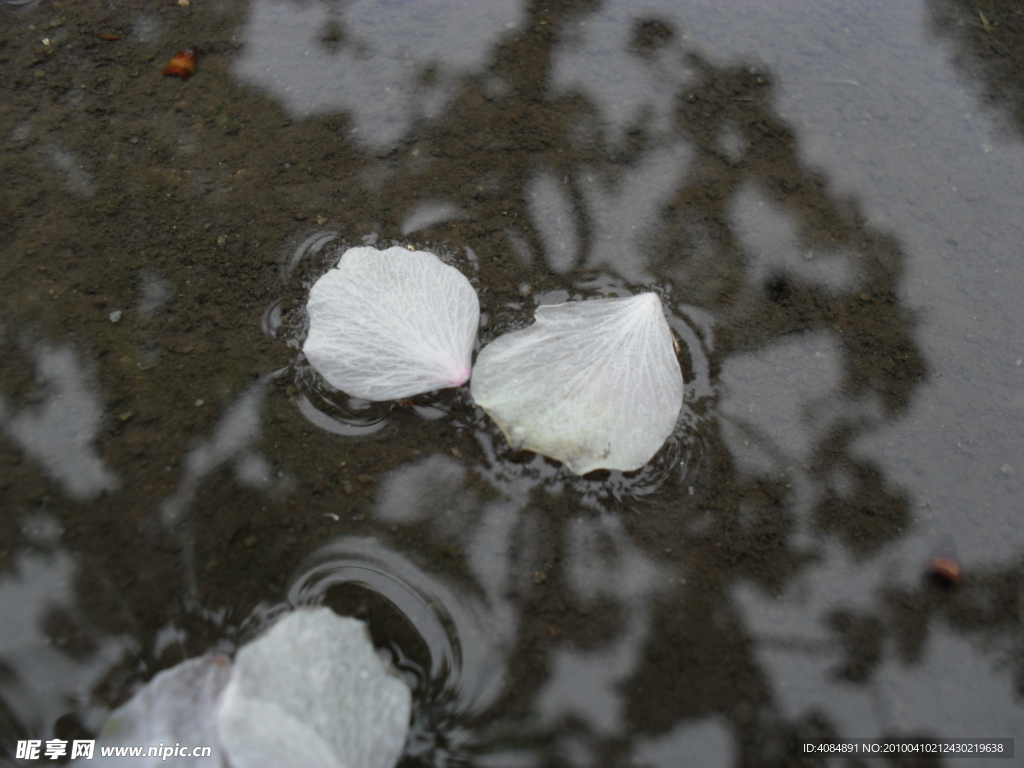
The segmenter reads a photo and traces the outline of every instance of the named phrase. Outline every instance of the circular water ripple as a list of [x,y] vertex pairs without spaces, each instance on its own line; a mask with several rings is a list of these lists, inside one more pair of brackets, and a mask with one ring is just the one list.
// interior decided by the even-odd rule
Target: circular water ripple
[[495,624],[498,620],[476,596],[463,594],[372,538],[349,537],[336,540],[316,552],[301,566],[286,594],[291,605],[338,605],[340,613],[362,612],[375,638],[388,638],[396,666],[411,679],[420,718],[421,738],[438,739],[438,725],[479,714],[501,693],[505,665],[503,651],[496,639],[508,634]]
[[6,8],[15,11],[26,11],[38,5],[40,0],[3,0],[0,3],[0,8]]
[[388,422],[388,416],[394,406],[392,403],[375,403],[352,397],[332,387],[308,363],[294,365],[294,381],[298,394],[295,401],[300,413],[312,424],[334,434],[349,436],[360,436],[372,434],[382,429]]
[[[459,390],[427,393],[408,400],[389,402],[372,402],[353,397],[333,387],[308,364],[301,352],[309,327],[306,305],[310,289],[323,274],[336,265],[345,251],[355,244],[347,243],[336,231],[321,229],[296,236],[286,250],[281,263],[282,294],[271,301],[261,313],[260,326],[266,335],[297,351],[291,367],[293,400],[303,417],[314,425],[331,433],[351,437],[365,436],[379,431],[386,426],[396,408],[408,409],[424,420],[437,421],[451,417],[459,402],[465,399]],[[475,256],[467,248],[468,270],[462,258],[445,253],[439,254],[442,261],[470,274],[470,280],[475,283]],[[372,235],[362,238],[363,244],[375,244],[377,238]]]
[[498,488],[524,480],[540,485],[553,494],[568,488],[575,490],[583,503],[591,502],[595,508],[601,508],[601,501],[613,500],[619,503],[626,503],[658,492],[670,479],[683,486],[688,478],[700,474],[706,454],[703,438],[696,431],[697,418],[684,412],[672,433],[658,452],[645,466],[633,472],[614,470],[598,470],[579,477],[556,461],[528,451],[513,451],[494,423],[483,416],[477,423],[476,436],[487,459],[476,470]]
[[287,247],[280,266],[283,293],[271,301],[261,314],[260,327],[267,336],[283,342],[297,353],[289,369],[292,381],[293,400],[302,416],[314,425],[331,433],[352,437],[364,436],[380,431],[387,423],[392,404],[370,402],[351,397],[329,385],[305,360],[300,350],[308,331],[308,318],[305,308],[310,288],[323,273],[334,267],[348,246],[334,230],[319,229],[296,236],[292,244]]

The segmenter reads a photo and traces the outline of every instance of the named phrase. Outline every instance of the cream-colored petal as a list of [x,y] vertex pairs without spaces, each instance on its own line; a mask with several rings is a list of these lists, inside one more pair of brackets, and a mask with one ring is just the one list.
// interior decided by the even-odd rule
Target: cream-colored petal
[[479,321],[479,304],[476,293],[466,277],[456,269],[442,263],[434,254],[395,247],[382,251],[368,246],[346,251],[337,267],[324,274],[312,288],[307,306],[310,326],[303,350],[311,365],[333,386],[359,398],[376,401],[403,398],[464,383],[470,376],[472,350]]
[[649,461],[671,434],[683,403],[683,379],[659,298],[652,292],[631,297],[594,300],[539,307],[534,325],[500,337],[482,350],[473,369],[471,392],[475,401],[495,420],[513,448],[532,450],[563,462],[577,475],[600,469],[637,470]]

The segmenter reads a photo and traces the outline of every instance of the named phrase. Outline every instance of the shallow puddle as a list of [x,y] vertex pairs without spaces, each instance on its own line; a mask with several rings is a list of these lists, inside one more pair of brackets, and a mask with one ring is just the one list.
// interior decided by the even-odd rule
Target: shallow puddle
[[[90,3],[0,0],[0,590],[0,765],[15,765],[18,741],[94,739],[111,713],[159,672],[209,652],[233,653],[294,606],[324,605],[367,622],[375,644],[413,689],[412,726],[401,766],[531,767],[865,765],[865,760],[799,756],[799,746],[818,738],[1024,737],[1023,532],[1024,360],[1020,207],[1024,198],[1024,17],[1014,5],[947,0],[898,3],[782,2],[293,2],[286,0]],[[430,250],[470,279],[483,312],[475,350],[532,322],[539,305],[656,291],[678,345],[685,404],[668,442],[641,471],[573,474],[553,460],[511,447],[463,386],[390,403],[367,403],[331,388],[302,357],[309,288],[350,246]],[[177,50],[197,46],[196,71],[187,81],[160,73]],[[933,765],[1008,765],[1006,758],[944,756]]]

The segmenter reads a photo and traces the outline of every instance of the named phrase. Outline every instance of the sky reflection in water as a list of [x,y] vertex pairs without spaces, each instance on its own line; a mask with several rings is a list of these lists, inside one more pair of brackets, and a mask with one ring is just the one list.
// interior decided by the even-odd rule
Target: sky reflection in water
[[[171,403],[158,415],[120,405],[141,384],[111,367],[124,355],[132,376],[163,375],[171,393],[196,389],[170,366],[176,347],[163,324],[189,279],[174,262],[147,263],[122,320],[83,326],[72,342],[3,311],[0,337],[10,363],[0,385],[0,421],[13,481],[0,478],[13,520],[0,598],[19,617],[0,628],[4,721],[44,738],[67,713],[96,730],[108,708],[161,668],[214,647],[230,652],[290,605],[318,602],[366,614],[378,644],[391,649],[420,684],[408,765],[465,759],[478,766],[782,764],[788,738],[813,735],[1023,736],[1020,559],[1021,392],[1019,218],[1023,156],[1012,93],[1005,115],[984,111],[979,94],[991,80],[974,52],[974,7],[950,1],[869,7],[826,4],[619,3],[559,14],[523,4],[400,3],[298,4],[257,0],[236,19],[240,52],[219,57],[238,83],[229,100],[255,100],[279,122],[330,126],[345,178],[286,183],[294,154],[310,169],[337,167],[299,143],[271,142],[273,203],[301,202],[300,222],[266,224],[256,239],[280,253],[273,278],[252,288],[267,310],[214,313],[225,347],[245,348],[248,383]],[[645,471],[573,478],[544,458],[512,452],[461,391],[428,396],[406,406],[361,404],[323,387],[300,359],[305,291],[345,246],[376,243],[433,249],[473,280],[486,318],[479,343],[528,322],[538,303],[658,289],[682,347],[688,417]],[[111,566],[90,550],[135,548],[137,538],[174,564],[182,586],[153,614],[150,593],[123,592],[132,630],[105,629],[76,606],[75,580],[94,586]],[[100,160],[21,117],[5,139],[72,206],[112,196]],[[203,157],[202,120],[173,134],[166,185],[185,184],[210,210],[256,192]],[[186,437],[171,439],[148,469],[122,448],[138,422],[184,408],[216,412]],[[70,527],[88,513],[131,529],[125,545],[34,538],[34,520]],[[968,577],[948,594],[921,584],[921,567],[943,535],[953,534]],[[93,645],[74,656],[51,643],[53,613],[75,612]],[[114,329],[137,345],[92,363]],[[269,348],[250,347],[239,328],[259,322]],[[1021,46],[1008,20],[991,34],[996,45]],[[20,492],[35,483],[11,455],[38,469],[46,492]],[[232,232],[210,260],[263,256],[230,250]],[[136,47],[171,33],[168,19],[136,39]],[[127,435],[104,433],[126,413]]]

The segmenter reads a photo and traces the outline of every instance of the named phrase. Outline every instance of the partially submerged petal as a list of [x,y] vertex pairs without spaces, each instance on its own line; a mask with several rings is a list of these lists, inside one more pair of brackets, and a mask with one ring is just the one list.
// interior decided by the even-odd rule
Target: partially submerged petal
[[[97,741],[96,758],[99,766],[121,764],[124,759],[112,756],[104,757],[99,748],[122,746],[183,744],[211,746],[211,755],[199,757],[177,757],[174,765],[215,767],[223,764],[215,724],[215,714],[221,695],[231,676],[232,666],[230,659],[220,654],[210,654],[199,658],[190,659],[158,674],[126,703],[112,713]],[[148,755],[136,758],[133,764],[145,768],[168,765],[164,754]]]
[[322,768],[393,768],[403,751],[410,722],[411,691],[376,653],[363,622],[338,616],[326,608],[296,610],[279,621],[268,633],[239,650],[230,683],[225,690],[216,720],[220,738],[234,768],[285,768],[307,766]]
[[395,247],[381,251],[369,246],[347,250],[337,267],[324,274],[312,288],[307,306],[310,328],[303,350],[311,365],[333,386],[359,398],[375,401],[399,399],[434,390],[462,385],[470,376],[472,350],[479,321],[479,303],[474,288],[460,271],[441,262],[434,254]]
[[660,300],[653,292],[630,297],[592,300],[539,307],[534,326],[499,337],[480,352],[473,373],[470,390],[475,401],[496,421],[513,448],[532,450],[563,462],[577,475],[600,469],[637,470],[655,455],[673,430],[683,403],[683,378],[674,351],[671,331],[664,317]]

